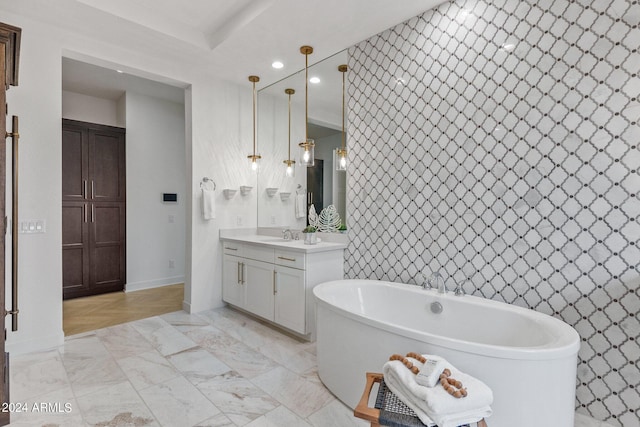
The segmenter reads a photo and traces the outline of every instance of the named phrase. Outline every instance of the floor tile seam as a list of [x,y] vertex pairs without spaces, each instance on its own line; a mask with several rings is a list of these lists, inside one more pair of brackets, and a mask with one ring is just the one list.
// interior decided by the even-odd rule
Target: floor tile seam
[[[176,371],[179,375],[154,384],[139,390],[132,384],[132,386],[141,399],[146,403],[140,392],[159,385],[167,383],[171,381],[175,381],[179,377],[181,377],[194,387],[202,397],[203,397],[213,405],[220,413],[225,413],[212,401],[206,396],[198,386],[194,383],[176,367]],[[198,422],[204,421],[211,417],[208,417]],[[170,364],[172,363],[168,360],[167,360]]]
[[159,383],[154,384],[150,386],[140,390],[137,389],[127,376],[127,380],[138,397],[140,401],[146,408],[153,417],[159,426],[166,427],[176,427],[174,426],[165,426],[160,420],[156,414],[151,407],[140,393],[142,391],[154,386],[176,379],[177,377],[172,378]]
[[[324,410],[329,406],[335,402],[337,402],[341,404],[343,404],[339,399],[330,392],[329,393],[332,399],[329,399],[327,403],[322,406],[322,407],[310,414],[309,415],[306,419],[307,419]],[[313,424],[310,420],[309,422],[312,426]],[[323,383],[322,385],[326,390],[326,388]]]

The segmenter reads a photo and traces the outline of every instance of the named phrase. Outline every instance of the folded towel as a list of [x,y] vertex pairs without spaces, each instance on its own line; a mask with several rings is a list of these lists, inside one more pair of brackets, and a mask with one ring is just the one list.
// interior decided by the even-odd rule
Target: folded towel
[[216,218],[215,199],[215,191],[207,188],[202,188],[202,194],[203,218],[206,220],[210,220]]
[[305,198],[306,194],[296,194],[295,203],[295,215],[296,219],[305,218],[306,216],[306,200]]
[[[461,372],[445,361],[445,365],[451,372],[452,377],[462,382],[468,393],[467,397],[461,398],[456,398],[448,394],[440,384],[430,388],[417,384],[415,377],[399,360],[386,362],[383,368],[385,382],[393,393],[410,408],[415,412],[424,424],[431,426],[436,424],[440,427],[455,427],[463,424],[476,422],[491,415],[492,411],[490,406],[493,401],[493,395],[489,387],[477,379]],[[408,358],[414,365],[421,367],[421,363],[415,359]],[[425,358],[445,360],[438,356],[424,355]]]

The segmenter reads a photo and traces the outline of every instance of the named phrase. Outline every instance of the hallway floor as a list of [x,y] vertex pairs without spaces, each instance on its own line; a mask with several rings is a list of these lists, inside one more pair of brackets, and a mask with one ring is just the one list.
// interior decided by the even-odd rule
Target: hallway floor
[[131,292],[117,292],[71,299],[63,301],[63,329],[66,336],[77,334],[163,314],[181,310],[184,297],[184,284],[180,283],[151,289],[147,289]]
[[[365,426],[369,424],[353,417],[352,411],[336,399],[320,382],[317,372],[314,344],[298,341],[231,309],[223,308],[194,315],[179,311],[67,337],[64,345],[58,349],[11,357],[11,402],[26,404],[27,412],[13,412],[11,426],[176,426],[239,426],[262,427],[329,426],[334,427]],[[599,427],[604,425],[579,415],[575,427]],[[33,405],[49,404],[43,411],[35,412]]]

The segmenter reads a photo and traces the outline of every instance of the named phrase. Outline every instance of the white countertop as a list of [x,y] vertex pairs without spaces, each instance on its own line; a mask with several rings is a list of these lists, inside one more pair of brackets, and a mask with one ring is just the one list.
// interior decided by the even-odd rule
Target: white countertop
[[314,245],[306,245],[302,237],[298,240],[284,240],[283,238],[270,235],[247,234],[229,235],[220,234],[220,240],[239,243],[247,243],[259,246],[268,247],[299,252],[310,253],[321,252],[346,249],[347,245],[343,243],[329,242],[321,241]]

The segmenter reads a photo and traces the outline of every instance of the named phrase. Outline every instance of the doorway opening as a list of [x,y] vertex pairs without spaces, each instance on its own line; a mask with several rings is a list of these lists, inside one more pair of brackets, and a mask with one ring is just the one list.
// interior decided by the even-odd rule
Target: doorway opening
[[[185,86],[176,86],[118,71],[116,67],[108,68],[64,57],[62,61],[62,120],[89,123],[111,129],[121,128],[124,134],[123,174],[116,174],[117,186],[123,186],[124,202],[117,214],[114,206],[110,206],[111,220],[118,216],[118,220],[102,227],[105,240],[112,244],[115,233],[126,236],[122,244],[123,259],[117,262],[111,259],[105,264],[113,270],[115,264],[122,263],[122,290],[113,295],[107,294],[84,298],[88,293],[79,292],[66,297],[63,306],[63,328],[66,335],[77,329],[77,323],[96,324],[110,316],[120,318],[121,323],[158,314],[148,312],[149,304],[131,303],[140,297],[155,298],[155,294],[170,297],[169,301],[156,305],[172,311],[181,310],[183,302],[186,253],[186,208],[187,194],[185,132]],[[72,180],[89,199],[78,202],[75,221],[87,220],[89,244],[98,242],[99,227],[90,221],[99,219],[97,207],[97,185],[91,186],[91,177],[78,181],[77,177]],[[92,160],[106,171],[114,171],[108,162],[113,159],[114,139],[107,142],[109,148]],[[63,288],[70,282],[73,270],[68,271],[67,264],[75,265],[75,280],[78,282],[81,269],[77,261],[70,261],[63,251]],[[70,223],[65,218],[63,200],[63,245],[70,240],[65,237],[65,228]],[[93,258],[114,258],[116,251],[111,248],[106,255],[94,254]],[[98,269],[80,279],[87,282],[91,273],[97,278],[103,270]],[[92,253],[87,252],[83,262],[91,264]],[[63,183],[68,173],[63,163]],[[114,310],[119,303],[122,310]],[[165,193],[176,197],[165,198]]]

